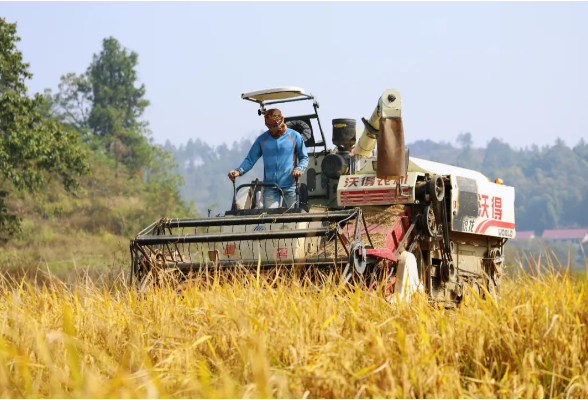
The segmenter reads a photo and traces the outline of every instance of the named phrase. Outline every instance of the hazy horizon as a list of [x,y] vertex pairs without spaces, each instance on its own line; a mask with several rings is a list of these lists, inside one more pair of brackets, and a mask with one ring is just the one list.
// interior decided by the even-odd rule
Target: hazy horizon
[[588,7],[587,3],[401,3],[393,2],[359,3],[344,2],[256,3],[29,3],[1,2],[0,13],[9,22],[17,22],[18,34],[23,40],[17,44],[35,77],[27,83],[31,93],[51,88],[55,93],[61,74],[85,72],[94,54],[100,52],[103,38],[112,36],[139,55],[138,76],[151,103],[145,115],[156,143],[163,144],[168,138],[175,146],[197,138],[215,146],[244,138],[254,138],[264,127],[254,104],[241,100],[240,93],[280,86],[300,86],[316,96],[321,104],[319,112],[329,142],[331,119],[369,117],[381,93],[390,86],[399,89],[403,97],[403,114],[407,143],[428,139],[453,143],[460,133],[471,132],[475,147],[484,147],[494,136],[516,148],[552,145],[558,136],[572,147],[588,132],[588,122],[583,114],[588,105],[587,52],[588,27],[584,20]]

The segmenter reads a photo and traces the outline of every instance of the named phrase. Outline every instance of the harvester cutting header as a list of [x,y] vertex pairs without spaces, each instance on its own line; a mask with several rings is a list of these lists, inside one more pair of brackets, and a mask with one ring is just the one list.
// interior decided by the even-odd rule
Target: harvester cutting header
[[[256,179],[234,186],[232,208],[219,217],[186,219],[163,218],[146,228],[131,242],[132,276],[145,284],[163,271],[183,276],[203,270],[241,267],[272,268],[279,266],[302,268],[314,267],[341,272],[344,280],[359,278],[369,286],[381,287],[386,297],[406,298],[417,291],[425,292],[430,300],[452,304],[460,301],[467,284],[483,295],[485,289],[492,294],[498,291],[504,261],[503,247],[507,239],[515,237],[514,188],[493,182],[479,172],[411,157],[405,145],[400,92],[388,88],[380,97],[369,119],[362,118],[363,132],[357,140],[356,119],[342,118],[332,120],[332,149],[328,148],[318,112],[319,104],[314,96],[297,87],[285,87],[242,94],[242,98],[258,105],[258,114],[265,116],[267,126],[272,129],[267,113],[274,105],[295,102],[311,102],[312,108],[308,114],[283,117],[284,125],[298,133],[304,142],[304,152],[308,151],[308,166],[291,175],[296,179],[295,201],[289,207],[265,208],[262,193],[272,191],[283,197],[287,195],[281,187],[266,176],[263,181]],[[238,170],[231,178],[244,175],[245,170]],[[261,143],[256,158],[265,150]]]

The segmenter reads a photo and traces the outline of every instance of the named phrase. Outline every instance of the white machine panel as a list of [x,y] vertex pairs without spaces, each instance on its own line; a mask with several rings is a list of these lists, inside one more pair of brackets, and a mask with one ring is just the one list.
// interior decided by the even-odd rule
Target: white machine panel
[[338,206],[383,205],[414,203],[414,188],[418,173],[409,173],[403,179],[397,180],[380,179],[374,174],[348,175],[340,177],[337,189],[337,202]]

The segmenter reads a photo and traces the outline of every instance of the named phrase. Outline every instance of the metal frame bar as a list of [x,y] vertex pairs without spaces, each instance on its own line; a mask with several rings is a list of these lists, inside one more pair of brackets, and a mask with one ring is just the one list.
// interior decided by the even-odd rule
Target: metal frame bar
[[313,105],[315,112],[320,133],[321,133],[322,143],[315,143],[315,147],[318,146],[322,145],[323,146],[325,151],[327,151],[327,147],[325,138],[321,123],[320,124],[320,119],[318,116],[318,105],[316,101],[315,102],[314,100]]
[[292,120],[305,119],[309,119],[318,118],[318,114],[315,112],[315,114],[299,115],[290,117],[286,117],[283,119],[287,122]]
[[[165,262],[161,264],[162,267],[171,268],[176,267],[183,271],[191,269],[210,268],[214,268],[218,267],[225,268],[239,266],[245,266],[250,265],[257,266],[260,260],[254,259],[249,260],[220,260],[215,262],[211,261],[205,262]],[[282,259],[270,262],[263,262],[259,265],[266,267],[273,267],[282,265],[295,266],[307,266],[314,265],[335,266],[337,262],[348,262],[348,257],[337,258],[317,257],[313,258],[301,259]]]
[[137,236],[140,236],[154,230],[153,229],[164,219],[162,218],[155,221],[147,227],[140,232],[139,233]]
[[[327,146],[325,137],[323,129],[318,114],[318,104],[315,97],[311,94],[300,94],[300,96],[295,98],[263,101],[258,101],[252,98],[246,97],[242,99],[244,99],[259,104],[260,108],[259,112],[265,112],[265,106],[277,104],[286,103],[309,100],[313,100],[313,107],[315,112],[314,116],[306,115],[308,116],[296,116],[300,118],[306,117],[309,118],[316,118],[318,124],[322,142],[316,143],[316,140],[313,147],[324,147],[324,150],[327,151]],[[290,118],[295,118],[293,117],[287,117]]]
[[260,231],[227,233],[211,233],[199,235],[198,234],[184,235],[154,235],[137,237],[134,241],[137,245],[151,245],[181,243],[210,243],[227,242],[249,240],[293,239],[300,238],[326,236],[333,230],[328,228],[320,228],[318,229],[307,229],[276,231]]
[[[243,225],[254,224],[258,225],[266,223],[279,223],[302,222],[317,222],[321,221],[330,222],[339,222],[349,217],[352,217],[355,211],[336,211],[325,213],[300,213],[276,215],[257,215],[242,217],[220,217],[193,219],[172,219],[165,221],[164,226],[172,228],[203,227],[213,227],[231,225]],[[141,238],[145,234],[136,236]]]
[[[405,249],[405,245],[410,235],[415,227],[417,221],[416,220],[406,229],[405,225],[401,222],[406,230],[405,231],[402,239],[398,244],[394,254],[397,258],[401,251],[401,249]],[[402,217],[403,220],[405,218],[408,219],[408,217]]]

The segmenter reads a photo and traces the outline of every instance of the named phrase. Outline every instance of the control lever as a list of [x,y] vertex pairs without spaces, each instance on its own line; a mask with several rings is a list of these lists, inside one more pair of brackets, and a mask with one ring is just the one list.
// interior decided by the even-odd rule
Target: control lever
[[296,202],[296,208],[300,208],[300,203],[299,194],[300,196],[299,190],[299,186],[298,177],[295,177],[295,184]]
[[237,210],[236,193],[237,193],[236,188],[235,177],[235,179],[232,180],[234,194],[233,195],[233,200],[231,208],[232,212],[233,211]]
[[261,191],[257,191],[256,193],[255,191],[255,196],[256,196],[255,200],[255,204],[256,204],[254,208],[257,209],[262,209],[263,207],[263,205],[261,197]]

